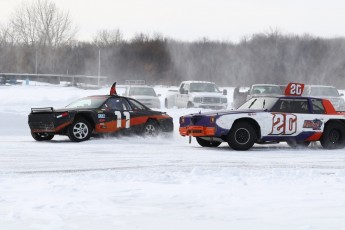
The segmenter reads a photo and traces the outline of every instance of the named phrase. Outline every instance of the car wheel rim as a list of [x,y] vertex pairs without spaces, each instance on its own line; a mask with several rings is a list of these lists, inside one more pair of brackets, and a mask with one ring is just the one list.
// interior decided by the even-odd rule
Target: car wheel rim
[[145,129],[145,134],[150,135],[151,136],[156,134],[156,130],[155,126],[150,124],[151,125],[147,125]]
[[235,133],[235,138],[236,142],[243,145],[243,144],[247,144],[248,143],[250,138],[250,134],[248,130],[244,128],[242,128],[238,129]]
[[87,137],[88,133],[88,128],[86,124],[84,123],[78,122],[80,123],[76,123],[73,128],[73,134],[76,138],[81,140]]
[[339,131],[334,129],[334,130],[331,131],[329,135],[329,139],[331,143],[332,142],[334,144],[338,142],[339,142],[340,138],[340,133]]

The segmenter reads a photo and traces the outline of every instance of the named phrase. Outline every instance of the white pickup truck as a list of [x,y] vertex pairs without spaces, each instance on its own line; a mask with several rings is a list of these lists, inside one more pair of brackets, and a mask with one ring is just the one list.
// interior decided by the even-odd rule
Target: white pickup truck
[[220,109],[227,109],[228,104],[226,94],[227,96],[227,90],[220,91],[216,84],[212,82],[202,81],[183,81],[180,85],[178,90],[169,90],[165,99],[165,108],[171,108],[175,106],[179,108],[190,108],[195,107],[199,108]]

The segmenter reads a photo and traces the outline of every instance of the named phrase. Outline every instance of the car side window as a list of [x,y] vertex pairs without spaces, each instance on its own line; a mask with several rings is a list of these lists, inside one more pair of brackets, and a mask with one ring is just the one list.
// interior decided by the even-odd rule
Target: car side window
[[318,99],[311,99],[312,103],[313,111],[314,114],[323,114],[325,113],[325,109],[322,103],[322,100]]
[[128,106],[124,99],[122,98],[109,98],[105,104],[104,103],[104,107],[107,109],[116,110],[128,110]]
[[292,113],[309,113],[308,102],[308,100],[306,99],[281,99],[277,101],[277,102],[274,106],[271,111],[273,112]]
[[128,98],[129,103],[133,110],[147,110],[147,108],[143,105],[136,101],[132,99]]

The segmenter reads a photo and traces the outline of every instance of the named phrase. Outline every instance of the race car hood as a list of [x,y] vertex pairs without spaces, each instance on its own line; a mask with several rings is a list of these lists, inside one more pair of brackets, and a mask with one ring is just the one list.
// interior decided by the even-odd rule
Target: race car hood
[[189,116],[193,116],[197,115],[206,116],[218,116],[223,115],[236,114],[240,114],[251,113],[266,112],[263,110],[221,110],[223,111],[219,111],[215,112],[215,111],[200,113],[196,113],[187,115],[184,117]]

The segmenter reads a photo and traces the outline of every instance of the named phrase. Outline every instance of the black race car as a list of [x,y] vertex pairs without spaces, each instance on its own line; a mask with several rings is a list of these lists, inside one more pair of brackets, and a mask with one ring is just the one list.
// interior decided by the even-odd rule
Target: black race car
[[28,123],[30,127],[32,136],[37,141],[51,140],[56,135],[67,135],[71,141],[78,142],[88,140],[94,134],[135,133],[155,136],[160,132],[173,132],[173,119],[164,112],[154,111],[132,98],[123,97],[115,95],[111,95],[91,96],[80,99],[70,104],[63,109],[56,110],[51,107],[43,108],[32,108],[28,118]]

